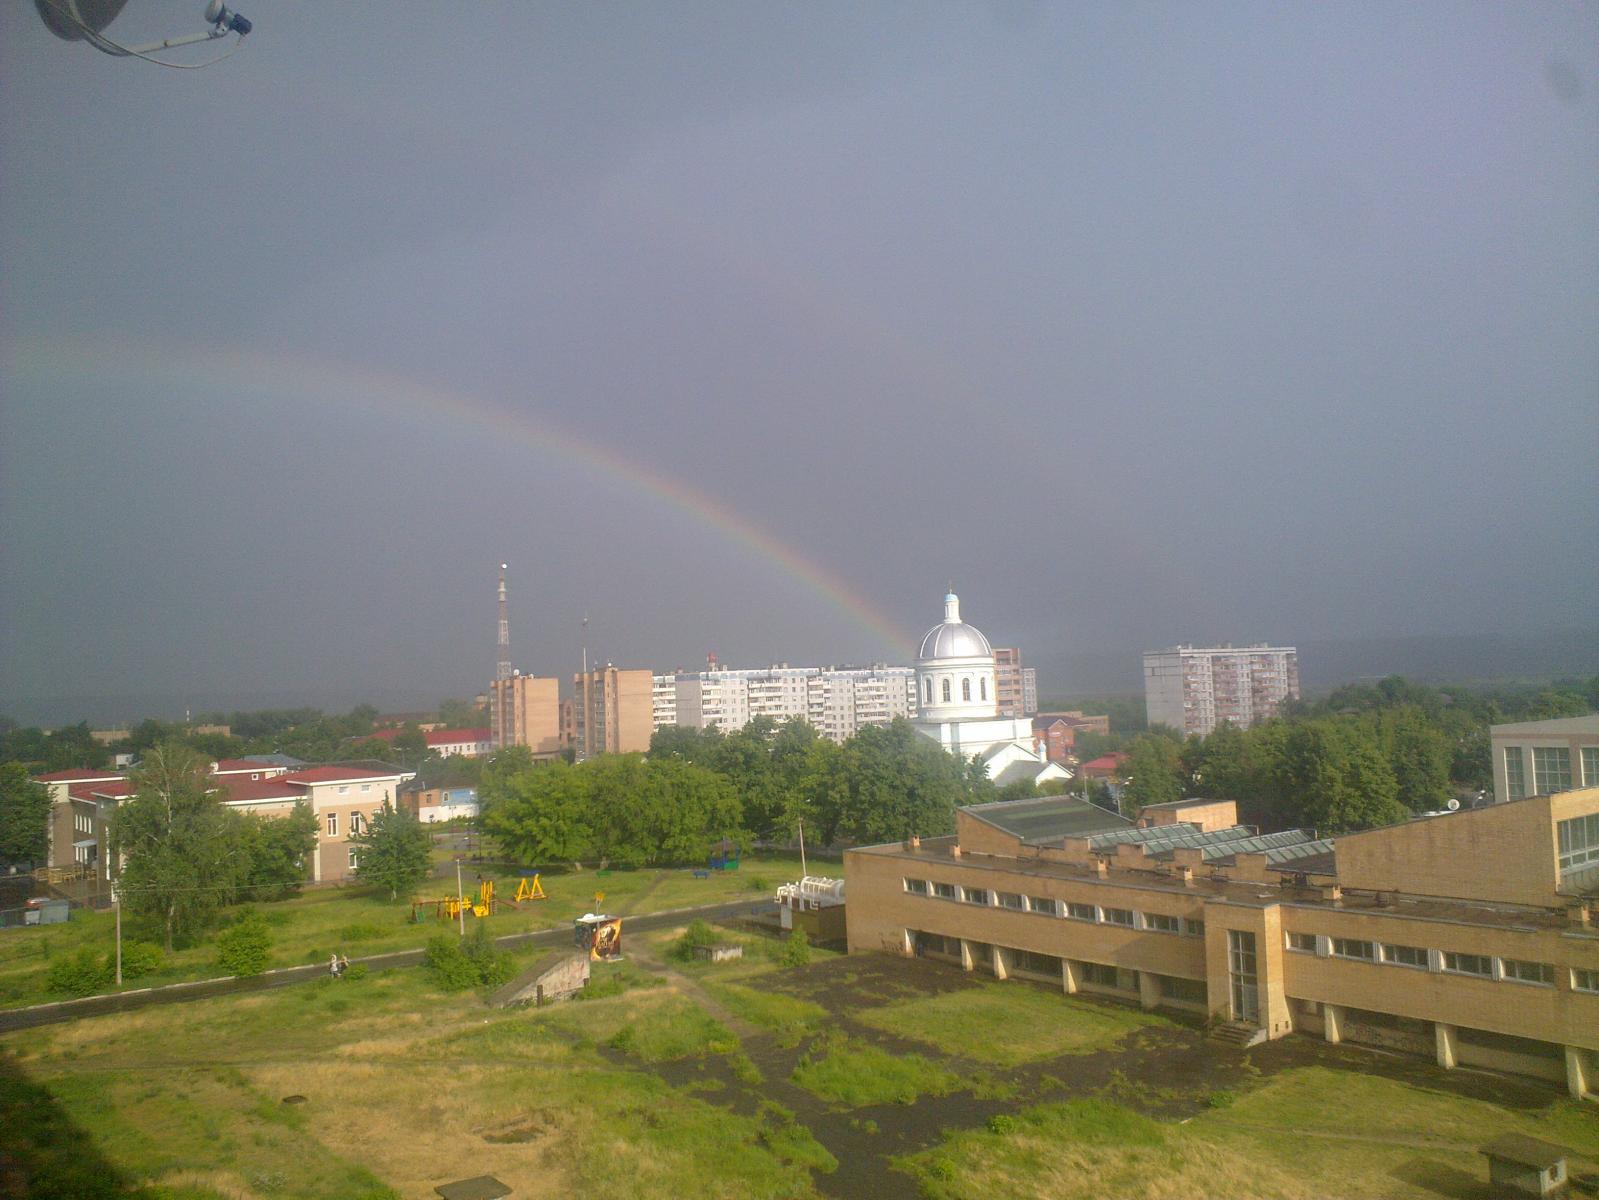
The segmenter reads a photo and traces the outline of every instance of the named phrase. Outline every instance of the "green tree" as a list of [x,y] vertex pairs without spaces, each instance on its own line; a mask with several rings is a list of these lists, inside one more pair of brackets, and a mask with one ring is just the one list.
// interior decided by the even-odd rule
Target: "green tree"
[[1290,723],[1278,767],[1282,797],[1279,812],[1286,824],[1311,826],[1324,835],[1366,829],[1403,820],[1408,814],[1398,798],[1398,784],[1374,734],[1364,724],[1347,719]]
[[49,789],[30,778],[24,765],[19,762],[0,763],[0,865],[44,863],[47,854],[51,799]]
[[317,844],[317,822],[308,804],[301,802],[286,816],[274,818],[248,814],[241,817],[241,835],[245,849],[245,882],[256,899],[280,899],[296,894],[306,879]]
[[361,833],[352,835],[347,839],[357,850],[356,876],[363,882],[374,883],[391,891],[391,901],[398,900],[402,893],[408,897],[429,874],[431,863],[432,837],[413,815],[386,803],[372,816]]
[[478,728],[488,719],[482,708],[469,701],[454,699],[447,699],[440,702],[437,712],[438,718],[448,729]]
[[156,917],[163,925],[166,950],[171,951],[175,935],[191,933],[206,924],[221,906],[231,901],[248,868],[240,816],[224,808],[213,788],[208,761],[180,743],[170,742],[151,748],[133,777],[134,798],[120,805],[111,824],[111,855],[125,857],[120,882],[129,909]]
[[1449,798],[1453,749],[1450,738],[1424,710],[1413,705],[1385,709],[1377,718],[1376,735],[1395,776],[1398,799],[1413,812],[1441,809]]
[[947,835],[953,831],[955,807],[989,795],[970,770],[970,765],[921,735],[903,718],[887,726],[866,726],[846,742],[830,774],[819,815],[824,843],[842,839],[862,844],[910,837]]
[[590,828],[590,776],[565,762],[535,763],[528,755],[523,762],[502,761],[497,755],[480,785],[480,826],[513,860],[531,865],[578,862],[589,856],[592,843]]
[[1128,743],[1127,758],[1120,766],[1118,774],[1124,785],[1123,800],[1129,810],[1134,812],[1149,805],[1165,803],[1183,798],[1185,791],[1185,775],[1181,744],[1173,738],[1159,731],[1137,735]]

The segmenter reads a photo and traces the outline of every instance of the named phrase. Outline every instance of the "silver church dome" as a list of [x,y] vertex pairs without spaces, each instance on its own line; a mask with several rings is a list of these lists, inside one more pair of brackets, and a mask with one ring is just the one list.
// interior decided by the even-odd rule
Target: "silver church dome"
[[918,657],[922,661],[951,658],[993,658],[993,652],[988,640],[978,629],[960,620],[957,596],[952,592],[945,596],[945,620],[928,631],[922,641]]

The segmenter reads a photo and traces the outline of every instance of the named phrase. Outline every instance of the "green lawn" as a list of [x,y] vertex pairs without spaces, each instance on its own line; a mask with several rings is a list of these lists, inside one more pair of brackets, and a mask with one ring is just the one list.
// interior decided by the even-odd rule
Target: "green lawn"
[[[601,906],[608,912],[637,915],[669,909],[721,903],[771,894],[751,890],[752,879],[771,881],[799,877],[797,856],[748,856],[741,871],[712,872],[709,879],[697,879],[686,869],[545,874],[542,881],[549,898],[500,911],[480,920],[494,937],[566,925],[575,917],[594,908],[596,892],[605,894]],[[390,903],[386,894],[367,887],[314,888],[293,899],[254,905],[268,920],[273,939],[272,968],[326,961],[333,952],[355,957],[417,947],[445,925],[430,916],[420,924],[411,924],[409,902]],[[100,957],[114,952],[114,919],[111,914],[76,910],[67,924],[0,931],[0,1008],[66,998],[48,988],[46,978],[51,962],[87,947]],[[130,988],[219,976],[215,948],[209,938],[165,956],[163,968],[153,975],[125,983]],[[147,920],[124,913],[124,941],[161,942],[159,930]],[[454,892],[454,880],[431,880],[418,889],[418,898],[439,898]],[[496,894],[502,901],[514,898],[518,876],[484,872],[496,880]],[[475,892],[479,867],[472,866],[465,873],[466,890]]]
[[800,1061],[793,1074],[793,1082],[824,1100],[848,1109],[892,1103],[909,1104],[922,1095],[942,1095],[962,1089],[963,1083],[958,1075],[919,1055],[897,1055],[844,1035],[832,1034],[823,1037]]
[[1478,1146],[1504,1132],[1521,1132],[1569,1147],[1593,1164],[1599,1159],[1599,1116],[1589,1107],[1562,1100],[1532,1111],[1511,1109],[1377,1076],[1307,1066],[1268,1079],[1230,1105],[1205,1111],[1184,1124],[1156,1120],[1106,1100],[1088,1099],[1038,1106],[992,1129],[963,1131],[899,1164],[933,1200],[982,1195],[988,1200],[1040,1200],[1044,1197],[1145,1200],[1188,1200],[1197,1195],[1246,1196],[1260,1200],[1310,1200],[1334,1195],[1349,1200],[1375,1200],[1408,1195],[1490,1196]]
[[783,1044],[790,1045],[817,1031],[827,1016],[826,1009],[812,1002],[752,986],[719,979],[707,979],[703,984],[709,994],[737,1016],[746,1021],[774,1032]]
[[858,1012],[856,1019],[877,1029],[935,1047],[944,1052],[1004,1067],[1066,1054],[1083,1054],[1112,1046],[1131,1032],[1152,1026],[1171,1027],[1165,1018],[1135,1009],[1066,997],[1059,992],[1011,982],[993,982],[934,996],[900,1001]]

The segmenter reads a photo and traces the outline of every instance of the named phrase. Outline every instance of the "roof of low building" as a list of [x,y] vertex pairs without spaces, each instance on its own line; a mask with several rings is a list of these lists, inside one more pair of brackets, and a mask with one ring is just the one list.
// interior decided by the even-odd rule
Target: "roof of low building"
[[425,734],[428,745],[455,744],[488,742],[491,738],[491,730],[485,727],[449,730],[435,730]]
[[222,759],[213,764],[213,774],[260,772],[269,768],[261,762],[246,759]]
[[76,769],[76,768],[51,772],[33,777],[38,781],[47,782],[72,782],[105,781],[126,777],[122,772],[106,770]]
[[1480,1148],[1479,1153],[1543,1171],[1572,1155],[1572,1150],[1519,1133],[1507,1133],[1496,1138]]
[[225,794],[224,799],[229,802],[258,802],[277,799],[303,799],[305,794],[302,789],[284,782],[283,777],[257,780],[226,778],[222,780]]
[[279,777],[283,782],[311,784],[392,778],[407,774],[399,768],[380,764],[375,766],[361,765],[336,765],[312,767]]
[[1599,736],[1599,712],[1574,717],[1491,725],[1491,734],[1497,736],[1505,734],[1523,736],[1564,736],[1590,734]]
[[964,811],[1027,842],[1043,842],[1070,836],[1082,836],[1131,826],[1133,822],[1118,814],[1074,796],[1052,796],[1043,798],[993,802],[966,807]]
[[1197,797],[1142,806],[1141,811],[1174,811],[1190,807],[1223,803],[1227,801],[1209,798],[1201,798]]

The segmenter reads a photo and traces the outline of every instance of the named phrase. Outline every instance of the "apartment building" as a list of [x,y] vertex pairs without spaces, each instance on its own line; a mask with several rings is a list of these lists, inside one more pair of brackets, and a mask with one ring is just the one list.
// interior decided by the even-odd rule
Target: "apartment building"
[[1022,717],[1036,715],[1038,707],[1036,669],[1022,666],[1022,656],[1019,648],[993,647],[995,665],[995,691],[999,717]]
[[1227,801],[1210,801],[1135,824],[1079,800],[1058,797],[958,809],[955,836],[852,849],[845,854],[849,951],[931,956],[1003,979],[1013,976],[1228,1021],[1245,1044],[1295,1033],[1433,1055],[1444,1068],[1468,1064],[1562,1082],[1576,1098],[1599,1097],[1599,790],[1588,788],[1426,818],[1326,841],[1303,829],[1262,836],[1235,824]]
[[1501,803],[1537,794],[1550,794],[1578,788],[1599,787],[1599,712],[1578,717],[1494,725],[1490,730],[1495,802]]
[[579,760],[603,753],[643,752],[648,750],[653,730],[653,675],[648,669],[620,669],[609,665],[573,676],[571,743]]
[[652,727],[656,729],[677,724],[677,674],[657,674],[652,676]]
[[1205,647],[1179,646],[1143,654],[1148,723],[1166,725],[1187,735],[1207,735],[1224,723],[1246,728],[1278,715],[1283,704],[1300,696],[1297,650],[1292,647],[1274,647],[1263,643],[1242,647]]
[[[751,719],[763,716],[779,721],[796,718],[808,720],[825,736],[840,742],[867,725],[885,725],[897,717],[914,716],[916,705],[914,670],[880,664],[868,667],[795,667],[779,664],[763,669],[723,669],[654,677],[656,725],[672,723],[694,728],[716,727],[726,732],[742,729]],[[667,680],[672,681],[671,700],[666,700]],[[670,711],[672,722],[663,720]]]
[[499,724],[490,730],[491,744],[527,746],[537,760],[555,758],[564,744],[558,679],[515,673],[491,683],[491,711]]

